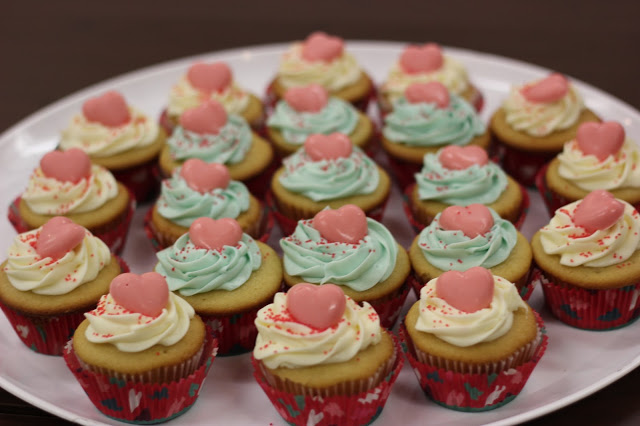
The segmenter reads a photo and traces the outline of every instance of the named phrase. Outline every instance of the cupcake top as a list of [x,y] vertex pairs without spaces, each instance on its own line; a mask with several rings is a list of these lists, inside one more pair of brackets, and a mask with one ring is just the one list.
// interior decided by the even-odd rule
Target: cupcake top
[[351,134],[357,126],[359,119],[359,114],[351,104],[335,97],[330,97],[325,89],[316,83],[306,86],[289,88],[283,99],[278,102],[273,113],[267,120],[267,125],[280,131],[288,143],[302,145],[311,134],[323,134],[327,135],[336,132],[344,134]]
[[122,95],[114,91],[109,91],[100,96],[90,99],[83,104],[82,113],[75,115],[67,128],[63,130],[59,145],[61,150],[68,150],[74,148],[79,148],[93,157],[107,157],[152,144],[158,137],[159,129],[157,124],[135,108],[128,106]]
[[545,78],[512,88],[508,97],[503,103],[502,107],[505,113],[505,120],[513,129],[527,134],[534,137],[544,137],[556,131],[567,129],[575,124],[584,108],[584,102],[575,88],[562,74],[555,73]]
[[602,267],[619,264],[628,259],[638,248],[640,244],[640,217],[636,209],[628,203],[614,198],[612,194],[603,190],[595,190],[588,194],[584,199],[567,205],[557,210],[549,223],[540,230],[540,242],[545,253],[559,256],[559,264],[567,266]]
[[426,154],[423,159],[423,167],[421,171],[415,174],[418,195],[421,200],[434,200],[449,204],[464,206],[477,203],[488,204],[495,202],[507,188],[508,181],[505,173],[498,165],[488,160],[488,156],[485,150],[476,146],[459,147],[455,146],[448,146],[433,154]]
[[459,347],[468,347],[483,342],[490,342],[506,334],[511,329],[515,310],[528,307],[519,295],[516,286],[503,278],[491,274],[486,268],[474,267],[463,272],[453,271],[446,272],[439,277],[431,280],[421,289],[419,303],[420,312],[415,327],[419,331],[432,334],[446,342]]
[[83,284],[93,281],[104,267],[111,262],[111,254],[107,245],[84,228],[63,217],[54,217],[41,227],[18,235],[13,240],[8,250],[8,258],[3,270],[12,286],[21,291],[31,291],[36,294],[49,295],[59,295],[69,293]]
[[388,229],[378,222],[366,216],[360,208],[354,205],[347,205],[335,210],[327,209],[320,212],[312,219],[300,220],[292,235],[279,240],[283,253],[283,266],[288,275],[297,276],[310,283],[320,284],[333,283],[347,286],[356,291],[365,291],[388,278],[394,270],[399,247]]
[[380,177],[376,163],[357,147],[353,146],[349,138],[341,133],[334,133],[330,135],[323,135],[315,134],[308,137],[303,147],[290,156],[283,160],[284,171],[279,179],[283,187],[289,191],[301,194],[315,201],[329,200],[356,195],[372,193],[378,186]]
[[215,290],[233,291],[245,283],[253,272],[260,267],[262,260],[261,251],[253,239],[242,231],[239,224],[234,219],[221,219],[199,218],[189,227],[189,232],[178,238],[174,245],[157,253],[158,262],[155,271],[165,277],[170,290],[179,292],[182,296],[190,296]]
[[114,177],[104,166],[92,165],[87,153],[77,148],[73,148],[67,151],[54,151],[47,154],[41,159],[39,167],[35,169],[30,178],[26,189],[21,196],[22,199],[33,212],[44,215],[60,215],[90,212],[101,207],[118,194],[118,186]]
[[327,284],[321,287],[301,282],[292,287],[288,293],[276,293],[273,303],[266,306],[259,310],[255,322],[258,332],[253,356],[264,363],[269,368],[296,368],[349,361],[361,351],[381,340],[381,330],[378,315],[368,303],[364,301],[362,307],[346,296],[338,286]]

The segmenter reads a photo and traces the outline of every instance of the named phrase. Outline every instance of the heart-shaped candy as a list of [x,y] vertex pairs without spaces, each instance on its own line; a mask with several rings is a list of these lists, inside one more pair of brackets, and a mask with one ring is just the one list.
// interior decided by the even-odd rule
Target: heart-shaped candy
[[474,238],[479,235],[485,235],[494,226],[494,221],[490,211],[484,204],[472,204],[468,206],[451,206],[446,208],[441,214],[439,219],[439,223],[442,228],[446,230],[456,231],[460,231],[469,238]]
[[625,207],[623,203],[615,199],[613,195],[607,191],[603,190],[596,190],[589,193],[577,206],[574,212],[573,221],[575,225],[584,228],[586,232],[592,233],[598,230],[604,230],[616,223],[624,213]]
[[83,104],[82,109],[83,114],[86,119],[91,122],[97,122],[105,126],[111,127],[115,127],[123,125],[129,122],[131,118],[128,106],[123,96],[115,91],[109,91],[100,96],[89,99]]
[[236,246],[243,236],[243,230],[236,220],[229,218],[224,218],[216,220],[206,217],[202,217],[195,220],[191,225],[189,229],[189,237],[192,243],[198,248],[212,250],[221,251],[224,246]]
[[301,56],[306,60],[312,62],[322,61],[323,62],[330,62],[339,57],[342,56],[344,48],[344,42],[341,38],[329,35],[323,32],[314,32],[307,37],[302,46]]
[[532,84],[527,85],[521,89],[521,93],[529,102],[538,103],[551,103],[559,100],[566,95],[569,89],[569,83],[567,79],[564,75],[558,73],[554,73],[549,76]]
[[438,82],[429,82],[427,83],[413,83],[406,88],[405,93],[405,98],[411,103],[434,103],[437,107],[442,109],[448,107],[450,103],[450,97],[447,88],[442,84]]
[[299,112],[319,112],[327,105],[328,99],[328,92],[321,85],[315,84],[311,84],[311,85],[299,87],[295,87],[288,89],[284,96],[285,101],[295,110]]
[[91,174],[91,162],[89,156],[83,151],[78,148],[73,148],[66,151],[53,151],[44,155],[40,162],[40,167],[44,175],[62,182],[68,182],[77,183],[81,180],[90,178]]
[[161,314],[166,307],[169,299],[169,289],[165,278],[157,272],[149,272],[141,275],[131,273],[124,273],[119,275],[112,280],[109,291],[115,302],[127,310],[135,313],[139,313],[151,317],[155,317]]
[[368,228],[366,216],[363,210],[356,205],[348,204],[335,210],[325,209],[316,214],[313,220],[313,226],[320,234],[325,239],[329,242],[339,242],[351,244],[358,244],[368,233]]
[[579,149],[586,155],[594,155],[601,161],[605,160],[608,156],[617,154],[624,143],[625,137],[625,130],[618,122],[610,121],[601,123],[591,122],[584,123],[580,125],[577,131],[576,138]]
[[329,135],[317,134],[310,135],[304,143],[304,147],[305,151],[312,161],[331,160],[342,158],[347,158],[352,154],[353,146],[348,136],[340,133],[334,133]]
[[287,292],[286,299],[287,309],[293,318],[297,321],[312,328],[320,330],[324,330],[339,323],[344,313],[346,306],[346,300],[343,291],[337,285],[331,284],[315,285],[307,283],[300,283],[295,285]]
[[451,306],[463,312],[472,313],[490,306],[493,298],[494,288],[494,278],[490,271],[481,267],[473,267],[463,272],[455,271],[448,271],[444,273],[437,278],[436,287],[436,295],[447,302]]
[[223,106],[218,102],[214,100],[209,100],[196,107],[185,111],[180,117],[180,123],[183,128],[192,132],[200,134],[218,134],[220,130],[227,122],[227,114]]
[[187,72],[187,79],[193,87],[204,93],[209,94],[213,92],[221,92],[228,87],[229,87],[232,81],[232,74],[231,70],[227,64],[222,62],[207,63],[199,62],[192,65]]
[[474,145],[463,147],[455,145],[450,145],[441,150],[439,156],[440,163],[446,168],[452,170],[463,170],[475,165],[483,166],[488,164],[488,154],[483,148]]
[[438,70],[442,67],[444,61],[441,49],[439,45],[435,43],[430,43],[423,45],[409,45],[402,53],[399,61],[400,65],[405,72],[409,74],[424,73],[429,73]]
[[200,159],[194,158],[185,161],[181,168],[180,175],[186,182],[189,187],[194,190],[204,194],[209,192],[216,188],[220,188],[224,189],[228,187],[230,180],[230,173],[225,165],[218,163],[207,163]]
[[69,219],[61,216],[57,216],[52,218],[43,225],[38,235],[35,246],[36,253],[42,258],[49,257],[56,260],[62,257],[82,242],[86,234],[85,229],[81,226],[76,224]]

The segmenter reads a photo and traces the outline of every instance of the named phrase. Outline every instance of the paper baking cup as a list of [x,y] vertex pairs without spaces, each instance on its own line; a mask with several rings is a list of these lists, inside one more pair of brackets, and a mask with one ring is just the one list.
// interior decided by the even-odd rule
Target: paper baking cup
[[218,355],[223,356],[232,356],[252,351],[255,345],[257,334],[257,329],[255,325],[255,321],[258,310],[262,307],[258,307],[248,311],[231,315],[222,316],[206,315],[199,314],[202,319],[212,330],[218,341]]
[[490,147],[490,155],[497,158],[504,171],[521,184],[527,187],[534,187],[536,175],[543,166],[556,156],[558,152],[539,152],[518,150],[499,141],[493,138]]
[[158,161],[157,156],[148,162],[130,168],[119,170],[110,170],[116,180],[124,184],[135,198],[137,202],[142,203],[156,198],[159,193],[161,180],[158,165]]
[[419,351],[417,355],[403,323],[400,330],[403,350],[418,379],[420,386],[428,397],[441,406],[462,412],[477,412],[495,409],[511,401],[520,393],[535,367],[546,350],[548,339],[541,317],[534,311],[539,330],[536,339],[504,361],[477,366],[467,365],[427,355]]
[[380,326],[391,330],[397,321],[410,289],[409,281],[412,274],[409,274],[409,277],[405,283],[397,290],[393,293],[385,297],[367,302],[374,308],[380,319]]
[[[252,363],[254,367],[254,377],[277,411],[289,425],[312,425],[318,426],[341,425],[367,425],[374,421],[381,413],[389,395],[392,387],[403,365],[404,361],[401,355],[397,338],[392,335],[396,349],[394,357],[390,362],[390,366],[384,366],[378,374],[385,373],[378,386],[373,387],[368,383],[375,383],[380,379],[375,377],[358,383],[351,383],[337,386],[324,393],[319,391],[296,385],[290,382],[277,384],[290,391],[280,390],[268,382],[268,377],[272,377],[262,368],[262,364],[252,357]],[[344,391],[349,394],[336,394]]]
[[91,401],[99,411],[111,418],[128,423],[139,424],[154,424],[170,420],[186,412],[195,402],[200,392],[205,379],[217,352],[217,341],[209,331],[206,335],[204,344],[197,367],[193,373],[183,376],[178,373],[184,368],[177,368],[174,373],[175,378],[169,381],[160,383],[148,383],[114,377],[97,373],[90,370],[79,361],[74,351],[71,340],[65,347],[64,358],[68,367],[74,375]]

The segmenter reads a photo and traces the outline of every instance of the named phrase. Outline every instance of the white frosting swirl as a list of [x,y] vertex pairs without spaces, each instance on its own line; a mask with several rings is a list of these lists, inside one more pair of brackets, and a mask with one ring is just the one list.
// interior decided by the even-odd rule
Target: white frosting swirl
[[229,114],[241,114],[247,107],[249,103],[250,95],[234,83],[220,92],[216,91],[209,93],[205,93],[192,86],[186,75],[181,77],[177,84],[173,86],[169,94],[168,113],[172,116],[179,116],[187,110],[197,107],[207,100],[214,100],[221,103]]

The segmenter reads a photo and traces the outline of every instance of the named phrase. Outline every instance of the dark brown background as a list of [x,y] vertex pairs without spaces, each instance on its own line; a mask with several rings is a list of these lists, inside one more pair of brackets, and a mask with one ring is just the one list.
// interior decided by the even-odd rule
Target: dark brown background
[[[471,1],[453,0],[438,2],[365,1],[327,0],[320,2],[286,1],[114,1],[104,2],[78,1],[4,1],[0,10],[0,132],[30,114],[63,96],[100,81],[134,69],[185,56],[241,46],[288,41],[303,38],[311,31],[321,29],[348,39],[411,41],[417,42],[436,41],[444,45],[459,47],[511,57],[557,70],[601,88],[635,107],[640,109],[640,2],[636,1]],[[640,369],[636,370],[623,379],[590,397],[571,406],[537,420],[531,424],[640,424]],[[0,390],[0,425],[66,424]]]

